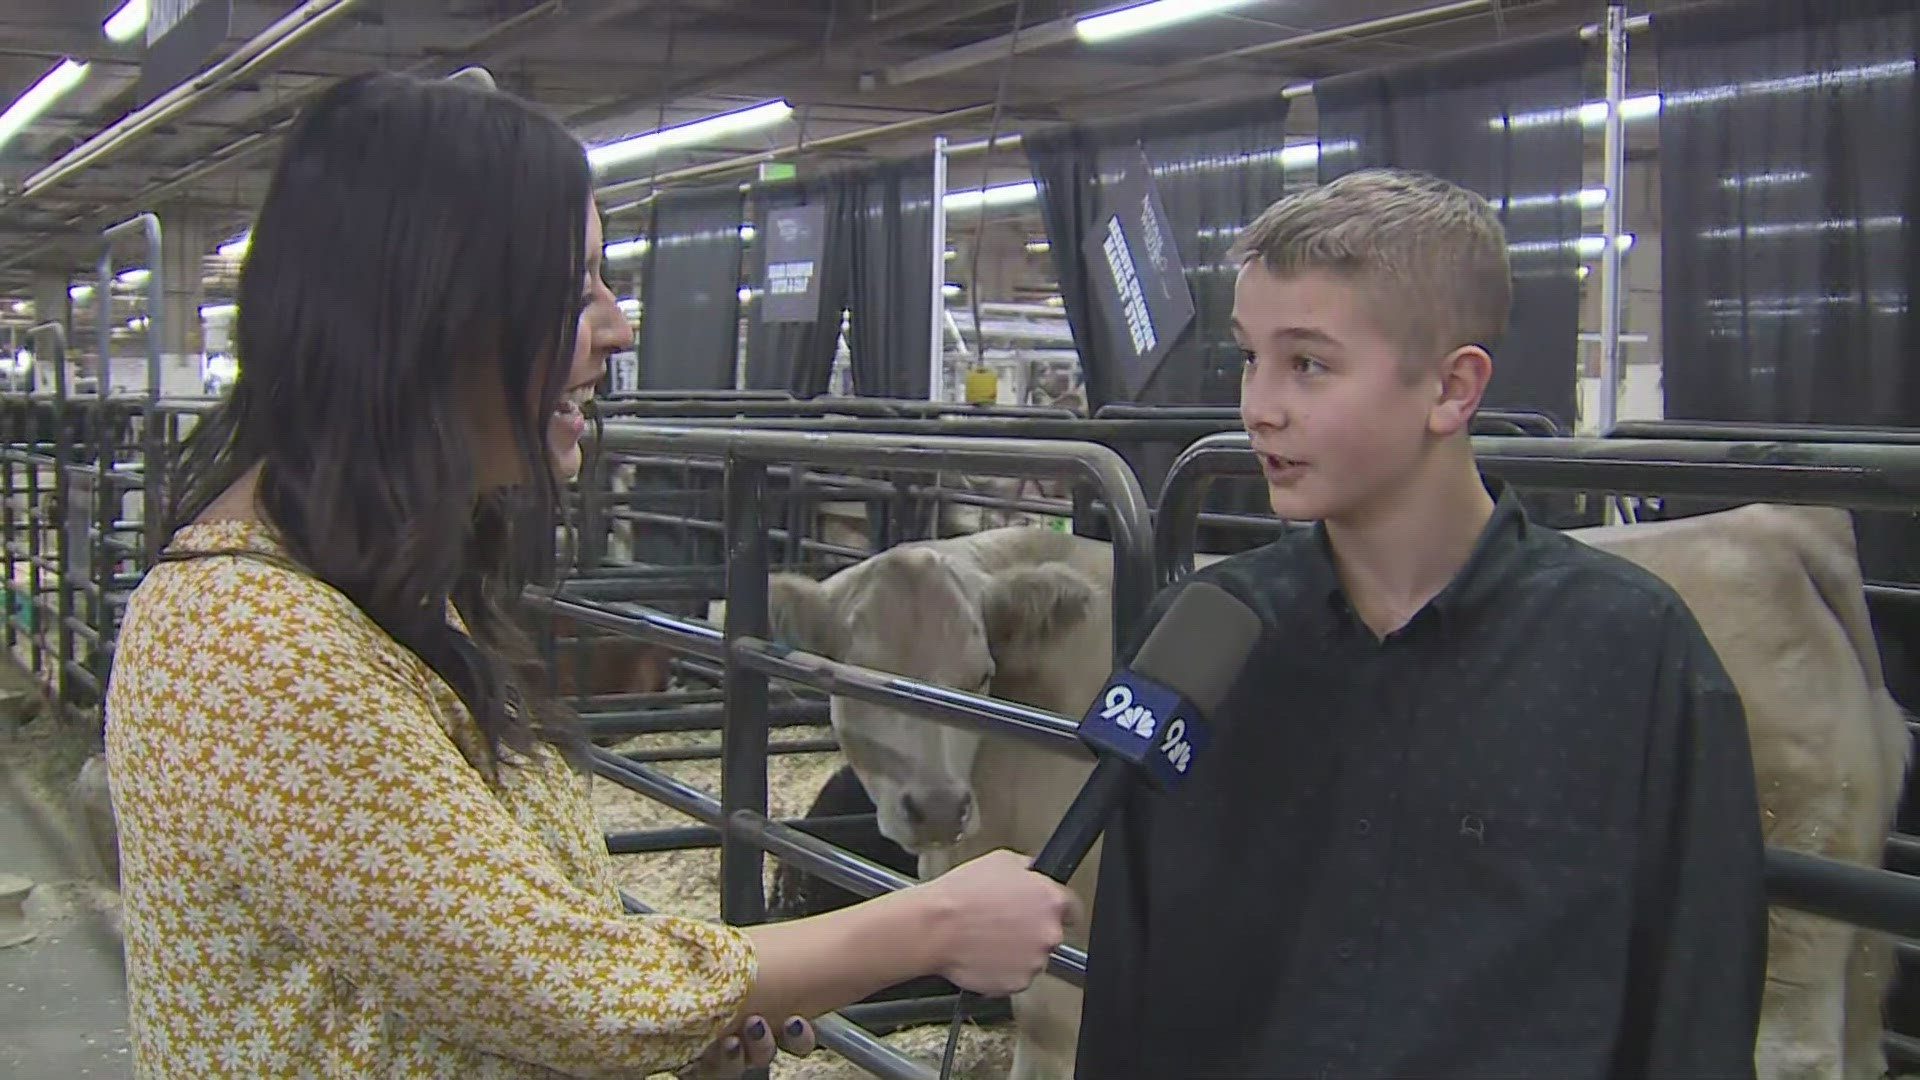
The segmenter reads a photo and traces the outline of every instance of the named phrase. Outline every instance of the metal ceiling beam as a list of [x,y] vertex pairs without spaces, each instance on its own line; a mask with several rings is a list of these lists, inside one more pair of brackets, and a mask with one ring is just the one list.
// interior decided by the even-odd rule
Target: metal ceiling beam
[[621,95],[603,104],[568,116],[568,122],[581,127],[617,118],[643,106],[711,89],[741,75],[761,73],[793,62],[817,56],[828,46],[840,52],[857,53],[1008,6],[1009,0],[952,0],[932,8],[914,8],[893,20],[871,26],[844,39],[784,47],[678,82]]
[[331,24],[333,19],[351,7],[355,0],[308,0],[202,73],[130,113],[29,177],[12,201],[31,199],[81,170],[102,161],[147,132],[184,112],[207,96],[259,70],[305,38]]
[[[890,67],[884,73],[888,85],[905,85],[966,70],[1004,59],[1010,49],[1019,55],[1075,41],[1074,24],[1082,17],[1077,14],[1022,30],[1016,35],[1003,35]],[[1348,26],[1299,34],[1206,57],[1207,63],[1315,44],[1374,31],[1357,29],[1374,25],[1410,25],[1490,8],[1493,0],[1467,0],[1368,20]]]
[[[83,233],[87,226],[125,218],[135,212],[165,203],[216,173],[254,159],[270,149],[294,120],[290,114],[201,156],[196,163],[118,204],[69,218],[65,224]],[[562,0],[551,0],[497,23],[459,45],[406,68],[417,73],[434,67],[463,65],[486,59],[486,51],[516,31],[524,31],[546,18],[568,12],[569,6]],[[0,261],[0,270],[42,253],[54,243],[50,241]],[[299,100],[280,103],[273,111],[282,111],[297,106]]]
[[[1450,3],[1319,30],[1171,64],[1142,79],[1118,85],[1109,84],[1066,95],[1057,94],[1002,103],[1002,111],[1032,110],[1040,106],[1097,98],[1162,85],[1198,75],[1214,73],[1221,60],[1300,49],[1336,40],[1364,38],[1469,15],[1489,6],[1490,0],[1458,0]],[[944,123],[970,119],[991,112],[991,102],[914,119],[846,132],[826,138],[678,169],[649,178],[626,181],[598,188],[601,198],[617,198],[661,185],[724,175],[755,167],[761,163],[821,148],[849,146]],[[623,214],[644,205],[644,198],[609,208],[608,216]],[[1017,144],[1017,135],[1003,134],[994,139],[994,147],[1003,148]],[[949,152],[987,149],[986,140],[950,147]],[[1311,82],[1288,88],[1291,97],[1311,93]]]

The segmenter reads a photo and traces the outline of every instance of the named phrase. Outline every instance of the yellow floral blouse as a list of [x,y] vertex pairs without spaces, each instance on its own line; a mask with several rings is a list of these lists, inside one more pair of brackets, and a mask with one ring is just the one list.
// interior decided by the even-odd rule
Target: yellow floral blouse
[[[253,559],[222,555],[157,565],[130,598],[107,700],[107,747],[121,853],[132,1039],[138,1075],[157,1078],[646,1076],[683,1066],[724,1030],[758,973],[750,940],[721,923],[624,913],[583,778],[548,751],[533,765],[504,765],[497,787],[485,778],[479,730],[451,688],[337,591],[313,578]],[[267,527],[223,520],[181,529],[171,551],[248,550],[285,558]]]

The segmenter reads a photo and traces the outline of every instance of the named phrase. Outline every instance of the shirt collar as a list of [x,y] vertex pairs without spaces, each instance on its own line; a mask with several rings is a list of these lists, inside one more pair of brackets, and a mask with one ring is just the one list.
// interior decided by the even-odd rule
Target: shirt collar
[[[1482,530],[1469,557],[1451,581],[1428,603],[1418,619],[1429,609],[1443,618],[1472,610],[1489,597],[1506,579],[1505,569],[1535,529],[1518,495],[1504,480],[1481,473],[1480,480],[1494,500],[1492,513]],[[1306,575],[1310,595],[1323,598],[1339,612],[1352,609],[1335,568],[1330,542],[1324,522],[1314,523],[1307,546]]]

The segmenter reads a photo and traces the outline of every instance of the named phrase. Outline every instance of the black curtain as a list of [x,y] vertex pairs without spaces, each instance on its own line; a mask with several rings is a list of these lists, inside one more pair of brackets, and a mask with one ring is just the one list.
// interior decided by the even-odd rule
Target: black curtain
[[[1081,362],[1090,412],[1124,399],[1120,373],[1110,358],[1116,353],[1089,282],[1083,245],[1097,221],[1104,183],[1116,182],[1127,157],[1145,154],[1154,187],[1164,209],[1195,310],[1193,321],[1176,337],[1158,369],[1135,400],[1140,404],[1233,406],[1238,404],[1242,360],[1230,328],[1235,273],[1224,256],[1240,230],[1285,193],[1283,157],[1289,102],[1278,90],[1256,96],[1199,105],[1137,118],[1055,126],[1024,133],[1021,140],[1032,170],[1070,328]],[[1168,442],[1116,447],[1135,470],[1150,501],[1157,504],[1164,476],[1183,446]],[[1269,509],[1262,483],[1221,478],[1211,484],[1205,510],[1264,513]],[[1076,531],[1105,536],[1103,528],[1088,521],[1083,509],[1076,513]]]
[[739,234],[745,199],[737,184],[712,189],[661,193],[653,203],[642,285],[643,310],[638,351],[639,385],[642,390],[729,390],[735,388],[739,337],[738,321],[743,245]]
[[[1665,416],[1675,419],[1920,426],[1920,345],[1911,311],[1920,258],[1909,224],[1920,207],[1920,177],[1913,151],[1920,18],[1910,0],[1710,3],[1658,15],[1651,31],[1663,100],[1659,121],[1662,216],[1662,346]],[[1920,583],[1920,515],[1889,511],[1853,512],[1862,568],[1869,581]],[[1876,609],[1875,620],[1890,689],[1907,708],[1920,708],[1920,628],[1896,612]],[[1668,500],[1669,515],[1707,512],[1726,504]],[[1920,1001],[1903,991],[1895,1013],[1912,1017]],[[1919,820],[1903,813],[1901,828],[1911,830]]]
[[1914,160],[1916,14],[1913,3],[1890,0],[1752,0],[1659,14],[1651,34],[1663,96],[1659,122],[1662,231],[1662,316],[1665,416],[1676,419],[1911,425],[1920,422],[1920,380],[1915,379],[1915,337],[1909,306],[1916,278],[1916,250],[1907,223],[1919,207]]
[[849,345],[853,387],[858,396],[928,399],[931,338],[933,181],[931,157],[924,160],[884,163],[839,175],[848,204],[849,246],[851,261]]
[[1567,31],[1320,81],[1315,84],[1321,146],[1319,177],[1322,182],[1361,168],[1387,166],[1424,170],[1478,192],[1498,209],[1508,236],[1513,282],[1512,318],[1504,342],[1494,351],[1495,371],[1482,402],[1486,408],[1535,410],[1552,416],[1564,429],[1572,430],[1578,409],[1578,341],[1583,131],[1578,112],[1584,97],[1583,69],[1586,47],[1576,32]]
[[749,307],[746,388],[757,390],[787,390],[800,399],[824,394],[829,385],[841,323],[841,314],[848,304],[852,264],[849,242],[852,230],[852,205],[846,180],[839,176],[831,175],[799,181],[783,181],[756,187],[753,192],[755,234],[752,287],[763,292],[767,286],[768,212],[803,205],[823,206],[825,230],[817,268],[818,305],[812,322],[765,322],[763,299]]

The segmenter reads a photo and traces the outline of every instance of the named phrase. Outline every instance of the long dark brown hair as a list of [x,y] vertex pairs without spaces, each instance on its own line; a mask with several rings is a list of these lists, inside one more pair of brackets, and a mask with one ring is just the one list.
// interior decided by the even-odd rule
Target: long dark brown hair
[[[466,85],[382,73],[346,78],[313,101],[289,132],[240,269],[235,343],[240,372],[227,400],[195,430],[180,459],[168,532],[192,520],[254,465],[259,465],[258,506],[295,560],[350,599],[448,682],[467,705],[496,758],[503,747],[525,752],[539,740],[578,750],[577,725],[541,693],[532,647],[512,614],[522,582],[550,574],[558,490],[549,466],[548,421],[563,392],[580,316],[591,174],[582,145],[557,122],[505,94]],[[496,385],[504,385],[514,444],[527,483],[513,490],[487,489],[477,474],[470,415],[476,386]],[[450,599],[472,635],[462,635],[446,618]]]

